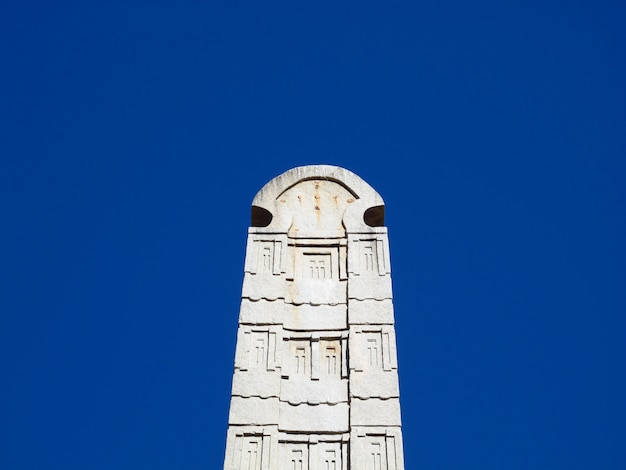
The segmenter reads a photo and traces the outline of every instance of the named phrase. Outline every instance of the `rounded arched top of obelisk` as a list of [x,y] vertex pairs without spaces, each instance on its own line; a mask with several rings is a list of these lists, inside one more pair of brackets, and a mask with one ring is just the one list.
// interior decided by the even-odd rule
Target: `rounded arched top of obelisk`
[[356,174],[343,168],[329,165],[312,165],[293,168],[269,181],[256,195],[252,204],[252,226],[278,233],[288,233],[290,237],[305,238],[330,238],[343,237],[346,233],[366,233],[384,225],[384,203],[382,198],[372,187]]

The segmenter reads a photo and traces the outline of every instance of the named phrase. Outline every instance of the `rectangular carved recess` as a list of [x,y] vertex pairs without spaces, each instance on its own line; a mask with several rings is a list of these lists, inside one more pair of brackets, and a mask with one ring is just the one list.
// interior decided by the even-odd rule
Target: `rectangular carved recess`
[[289,249],[292,256],[292,263],[288,263],[286,271],[288,280],[302,281],[347,280],[347,248],[345,240],[322,240],[326,243],[320,243],[321,240],[307,240],[303,242],[302,240],[290,240]]
[[251,234],[248,238],[248,244],[245,271],[254,275],[278,276],[284,273],[285,259],[284,261],[286,242],[286,237],[281,235],[265,236]]
[[280,461],[282,465],[278,470],[347,470],[348,450],[347,438],[342,435],[291,435],[285,434],[280,437],[279,447]]
[[362,234],[355,235],[353,234],[349,236],[348,245],[348,270],[351,275],[358,276],[384,276],[390,274],[390,264],[388,248],[388,239],[386,234],[372,234],[368,235]]
[[288,262],[286,267],[285,303],[295,305],[310,305],[317,306],[324,305],[335,306],[341,304],[347,304],[347,249],[345,241],[338,243],[342,240],[315,240],[316,244],[309,240],[290,240]]
[[347,349],[348,331],[337,331],[335,332],[320,332],[311,334],[292,332],[285,332],[283,351],[283,360],[282,375],[283,379],[332,380],[348,378]]
[[397,361],[395,347],[395,337],[393,327],[389,325],[382,325],[378,326],[370,325],[368,326],[353,326],[351,329],[351,340],[350,345],[351,353],[351,368],[356,371],[380,370],[385,371],[390,371],[397,368]]
[[256,326],[245,326],[240,328],[235,360],[235,366],[238,370],[245,371],[273,371],[280,366],[280,352],[277,348],[277,337],[280,333],[280,328],[271,326],[270,327]]
[[358,427],[351,431],[351,466],[356,469],[371,470],[393,470],[404,468],[401,435],[399,427],[376,428]]
[[261,429],[235,429],[229,431],[229,448],[227,448],[227,456],[225,468],[228,470],[270,470],[270,459],[273,452],[272,445],[273,438],[271,434],[276,434],[276,432],[265,432]]

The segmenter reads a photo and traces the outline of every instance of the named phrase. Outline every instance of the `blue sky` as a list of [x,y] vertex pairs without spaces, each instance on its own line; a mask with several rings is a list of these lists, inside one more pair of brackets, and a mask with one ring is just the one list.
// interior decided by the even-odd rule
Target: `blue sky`
[[626,469],[625,292],[626,4],[617,1],[225,2],[127,0],[102,2],[5,2],[0,8],[0,345],[2,384],[0,466],[9,469],[219,469],[223,460],[246,235],[252,198],[268,180],[297,165],[324,163],[347,167],[371,184],[385,199],[394,286],[406,468],[427,470]]

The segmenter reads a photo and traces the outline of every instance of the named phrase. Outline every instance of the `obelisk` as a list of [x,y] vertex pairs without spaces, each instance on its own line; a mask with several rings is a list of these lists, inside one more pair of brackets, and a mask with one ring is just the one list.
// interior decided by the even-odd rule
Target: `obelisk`
[[343,168],[325,165],[296,167],[273,179],[259,191],[252,203],[252,221],[248,234],[224,470],[404,470],[403,458],[394,318],[388,237],[384,221],[384,203],[379,194],[357,175]]

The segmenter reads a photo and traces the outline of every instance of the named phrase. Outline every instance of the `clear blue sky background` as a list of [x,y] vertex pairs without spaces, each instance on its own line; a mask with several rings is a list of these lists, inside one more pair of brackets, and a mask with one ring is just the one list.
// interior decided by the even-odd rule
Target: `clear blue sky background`
[[222,2],[130,1],[4,2],[0,9],[0,397],[0,468],[12,470],[220,469],[223,459],[249,207],[255,192],[276,175],[302,164],[325,163],[347,167],[369,182],[386,199],[394,284],[406,466],[408,470],[626,469],[626,252],[625,187],[626,165],[626,3],[619,1]]

